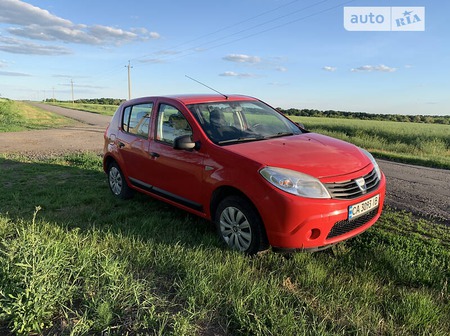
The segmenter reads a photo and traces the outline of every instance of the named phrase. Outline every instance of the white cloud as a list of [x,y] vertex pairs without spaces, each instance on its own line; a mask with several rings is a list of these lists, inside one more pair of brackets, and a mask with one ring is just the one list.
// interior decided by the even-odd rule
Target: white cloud
[[79,76],[71,74],[70,75],[68,74],[55,74],[51,76],[55,78],[72,79],[76,79],[87,78],[87,76]]
[[0,36],[0,51],[2,51],[16,54],[37,55],[65,55],[73,53],[68,49],[63,47],[38,44],[21,40],[4,37]]
[[40,8],[18,0],[2,0],[0,3],[0,22],[13,24],[27,26],[31,23],[43,26],[70,26],[73,24],[68,20],[62,19]]
[[163,56],[170,55],[168,56],[172,55],[176,55],[181,53],[180,51],[172,50],[171,50],[165,49],[167,50],[163,50],[156,52],[155,53],[155,54],[160,55],[165,55]]
[[356,68],[352,68],[351,71],[354,72],[394,72],[398,69],[383,65],[375,65],[377,66],[371,65],[366,65]]
[[229,77],[237,77],[238,75],[238,73],[230,71],[226,71],[226,72],[220,74],[220,76]]
[[101,89],[105,88],[101,86],[96,86],[84,84],[79,84],[75,82],[72,84],[73,83],[65,83],[57,84],[64,87],[72,87],[72,85],[74,86],[73,87],[89,89]]
[[258,77],[257,75],[248,73],[238,73],[231,71],[226,71],[226,72],[219,74],[219,76],[228,77],[245,78],[254,78]]
[[225,59],[223,60],[239,63],[246,63],[255,64],[261,62],[261,58],[257,56],[252,56],[241,54],[230,54],[222,58]]
[[[227,61],[255,67],[261,70],[261,69],[282,72],[286,72],[289,70],[284,66],[279,63],[285,60],[281,57],[269,57],[265,59],[260,58],[262,57],[243,54],[228,54],[221,59]],[[255,75],[246,74],[254,77]]]
[[0,5],[0,23],[11,24],[15,26],[7,29],[10,34],[24,38],[45,41],[60,41],[68,43],[76,43],[92,45],[119,45],[135,41],[139,41],[160,38],[159,34],[155,32],[151,32],[144,28],[133,28],[128,31],[118,28],[100,25],[94,25],[90,26],[83,24],[76,24],[68,20],[52,14],[46,10],[18,0],[1,0]]
[[8,31],[11,34],[16,36],[34,40],[49,41],[60,41],[72,43],[87,44],[95,45],[96,44],[102,44],[101,40],[95,36],[95,33],[91,35],[81,30],[72,28],[71,27],[57,26],[44,27],[34,24],[22,27],[17,27],[9,28]]
[[284,87],[290,85],[287,83],[275,82],[272,82],[268,83],[269,85],[277,87]]
[[166,61],[164,59],[160,58],[147,58],[139,60],[139,62],[144,63],[155,64],[159,64],[166,63]]
[[141,39],[147,40],[150,39],[158,39],[161,37],[159,33],[155,32],[148,31],[146,28],[131,28],[130,31],[134,33],[135,33],[141,37]]
[[4,76],[17,77],[30,77],[31,75],[25,73],[13,72],[4,71],[0,71],[0,76]]
[[337,68],[332,66],[324,66],[322,69],[329,72],[333,72],[337,70]]

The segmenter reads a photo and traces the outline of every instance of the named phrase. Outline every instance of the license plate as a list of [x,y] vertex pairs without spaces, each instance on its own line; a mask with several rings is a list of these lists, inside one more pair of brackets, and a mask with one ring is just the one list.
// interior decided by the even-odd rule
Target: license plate
[[353,219],[362,215],[378,207],[379,203],[379,195],[376,195],[376,196],[356,204],[349,206],[348,213],[348,220]]

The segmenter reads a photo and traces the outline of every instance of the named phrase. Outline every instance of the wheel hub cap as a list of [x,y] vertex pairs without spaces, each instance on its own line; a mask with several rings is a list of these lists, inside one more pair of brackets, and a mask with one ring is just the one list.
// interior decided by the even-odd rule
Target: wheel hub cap
[[220,218],[220,228],[222,236],[226,243],[232,248],[240,251],[244,251],[248,250],[251,244],[252,240],[251,228],[249,223],[245,215],[238,208],[232,207],[226,207],[222,212]]

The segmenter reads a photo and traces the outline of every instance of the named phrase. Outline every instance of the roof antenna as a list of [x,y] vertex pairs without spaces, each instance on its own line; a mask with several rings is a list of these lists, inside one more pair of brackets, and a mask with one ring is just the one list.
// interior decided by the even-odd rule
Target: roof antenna
[[220,92],[205,84],[187,75],[184,76],[204,86],[217,93],[221,95],[226,99],[228,99],[228,96]]

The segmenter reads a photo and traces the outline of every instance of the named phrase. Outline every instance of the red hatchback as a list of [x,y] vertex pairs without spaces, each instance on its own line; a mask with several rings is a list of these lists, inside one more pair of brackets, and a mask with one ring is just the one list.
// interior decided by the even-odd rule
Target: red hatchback
[[318,250],[359,234],[375,223],[381,213],[385,195],[385,178],[371,154],[364,150],[346,142],[322,135],[308,132],[260,100],[250,97],[235,95],[181,95],[140,98],[127,101],[118,108],[105,134],[104,166],[112,193],[119,198],[130,198],[135,190],[147,194],[214,222],[221,239],[232,248],[251,254],[272,246],[275,250]]

